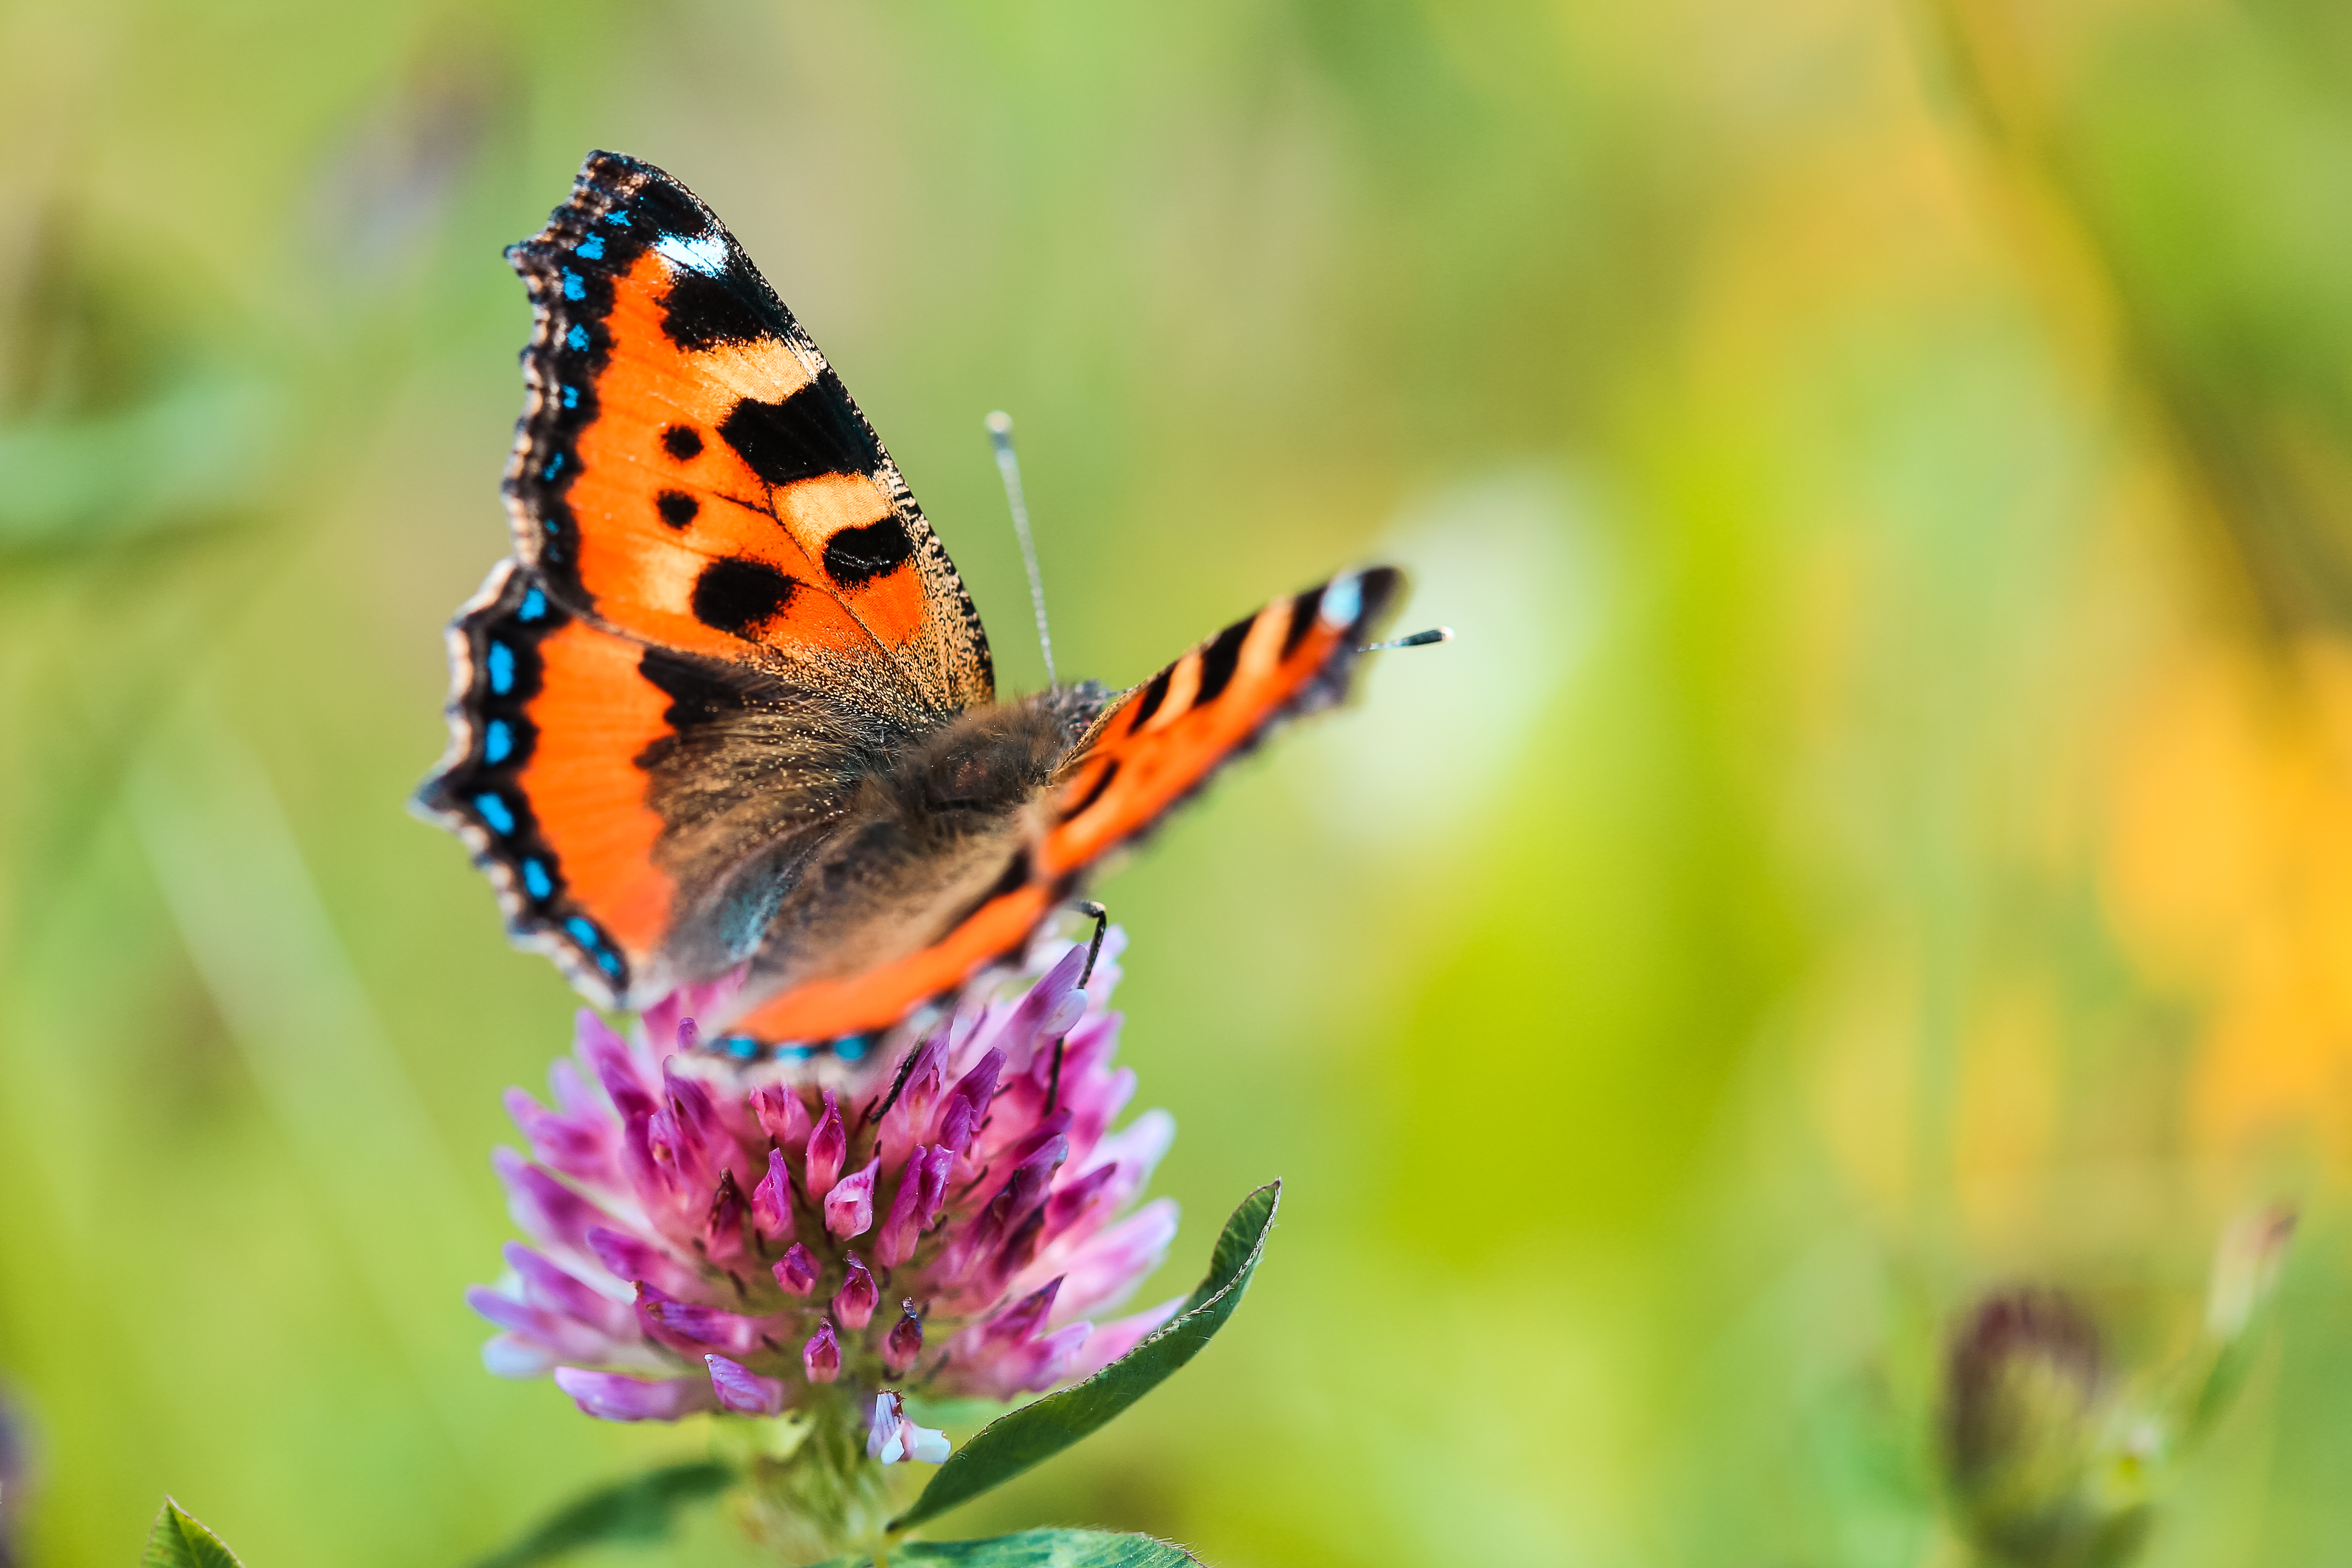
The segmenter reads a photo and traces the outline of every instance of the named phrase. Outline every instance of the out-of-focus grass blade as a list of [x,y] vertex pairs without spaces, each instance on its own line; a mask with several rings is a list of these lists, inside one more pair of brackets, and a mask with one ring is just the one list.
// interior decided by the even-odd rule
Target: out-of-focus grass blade
[[258,379],[216,372],[189,377],[142,404],[101,416],[0,426],[0,554],[68,553],[215,520],[252,504],[263,491],[278,426],[278,403]]

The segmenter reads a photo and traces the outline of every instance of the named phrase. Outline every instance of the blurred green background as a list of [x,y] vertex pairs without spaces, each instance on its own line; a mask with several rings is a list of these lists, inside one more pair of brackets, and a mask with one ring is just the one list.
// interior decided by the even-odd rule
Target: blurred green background
[[[1130,935],[1126,1055],[1183,1130],[1160,1180],[1190,1216],[1153,1300],[1190,1284],[1223,1212],[1256,1181],[1286,1176],[1285,1224],[1247,1306],[1211,1353],[1099,1438],[950,1521],[970,1535],[1048,1520],[1157,1531],[1223,1564],[1958,1563],[1933,1477],[1936,1342],[1978,1290],[2041,1280],[2093,1302],[2126,1363],[2183,1344],[2217,1228],[2251,1201],[2305,1202],[2281,1323],[2243,1398],[2163,1507],[2151,1563],[2342,1563],[2352,1531],[2352,1286],[2343,1204],[2352,1147],[2352,13],[2327,0],[1535,0],[634,5],[14,0],[0,18],[0,1375],[32,1436],[31,1484],[4,1502],[30,1564],[127,1563],[166,1488],[261,1567],[464,1562],[587,1482],[702,1447],[700,1431],[596,1425],[547,1386],[485,1376],[461,1288],[497,1270],[499,1089],[540,1081],[572,1005],[548,964],[506,948],[488,888],[402,801],[444,744],[442,623],[507,546],[498,493],[530,314],[498,247],[534,230],[597,145],[664,164],[720,211],[872,415],[991,618],[1008,689],[1043,678],[981,416],[1016,414],[1064,671],[1131,681],[1224,620],[1350,560],[1402,559],[1420,584],[1403,625],[1454,624],[1457,644],[1376,661],[1362,704],[1237,772],[1102,890]],[[632,1562],[737,1560],[717,1519]]]

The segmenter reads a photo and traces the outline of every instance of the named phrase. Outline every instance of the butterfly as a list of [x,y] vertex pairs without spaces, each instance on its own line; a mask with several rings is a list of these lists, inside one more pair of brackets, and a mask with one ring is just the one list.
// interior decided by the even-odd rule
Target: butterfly
[[545,952],[599,1006],[639,1010],[681,987],[741,976],[702,1022],[707,1042],[739,1059],[861,1058],[894,1026],[1018,956],[1109,852],[1134,840],[1282,721],[1344,698],[1357,654],[1402,588],[1392,568],[1357,571],[1267,605],[1124,692],[1087,681],[1000,703],[979,613],[897,468],[816,346],[709,207],[659,168],[599,151],[540,234],[509,249],[536,316],[522,362],[527,397],[503,488],[516,546],[449,626],[451,747],[415,796],[420,813],[457,834],[495,884],[514,942]]

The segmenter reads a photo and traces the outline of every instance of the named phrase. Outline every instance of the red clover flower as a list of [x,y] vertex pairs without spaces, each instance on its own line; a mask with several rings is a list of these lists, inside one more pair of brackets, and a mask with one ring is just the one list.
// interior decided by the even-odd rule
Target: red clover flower
[[1008,1400],[1085,1376],[1120,1356],[1172,1313],[1178,1301],[1099,1323],[1160,1263],[1176,1230],[1176,1205],[1165,1197],[1128,1211],[1173,1137],[1173,1119],[1155,1109],[1110,1131],[1136,1089],[1133,1071],[1112,1064],[1121,1018],[1105,1008],[1123,938],[1113,931],[1083,991],[1084,944],[1045,942],[1012,994],[967,1002],[884,1065],[820,1058],[796,1069],[740,1065],[696,1048],[695,1014],[726,998],[728,984],[684,991],[646,1011],[627,1037],[583,1009],[572,1056],[551,1068],[553,1109],[514,1089],[507,1103],[531,1152],[495,1152],[514,1218],[532,1244],[508,1243],[503,1280],[468,1291],[468,1303],[500,1330],[483,1350],[488,1370],[509,1378],[548,1375],[589,1415],[608,1420],[672,1420],[701,1411],[765,1417],[789,1413],[864,1430],[864,1457],[880,1465],[947,1458],[947,1439],[908,1417],[904,1394]]

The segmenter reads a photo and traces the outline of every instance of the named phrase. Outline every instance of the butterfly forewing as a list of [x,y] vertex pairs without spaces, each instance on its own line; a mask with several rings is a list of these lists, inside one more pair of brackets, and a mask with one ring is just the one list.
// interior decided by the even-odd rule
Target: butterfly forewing
[[856,689],[872,707],[950,712],[992,700],[993,677],[978,615],[939,541],[839,378],[709,209],[658,169],[614,153],[595,153],[543,232],[509,252],[529,287],[538,321],[524,362],[529,397],[507,483],[520,549],[563,605],[620,631],[674,650],[722,660],[757,660]]

